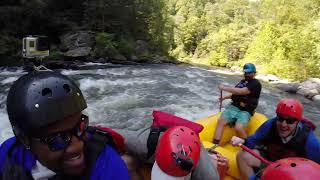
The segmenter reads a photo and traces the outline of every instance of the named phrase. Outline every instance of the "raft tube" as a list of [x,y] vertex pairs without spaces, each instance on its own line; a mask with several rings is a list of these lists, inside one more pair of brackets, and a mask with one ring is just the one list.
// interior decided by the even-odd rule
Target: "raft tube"
[[[236,136],[236,133],[233,128],[226,126],[224,129],[222,137],[220,141],[221,145],[215,148],[214,150],[220,153],[229,160],[229,169],[228,169],[226,174],[227,174],[224,178],[224,180],[229,180],[240,179],[240,174],[237,165],[236,160],[236,156],[237,152],[241,150],[239,147],[235,147],[230,144],[230,139],[231,141],[232,136]],[[205,148],[211,148],[215,145],[212,142],[216,126],[217,126],[217,122],[221,114],[222,113],[218,113],[216,114],[204,119],[197,120],[197,124],[198,123],[204,126],[204,128],[199,135],[201,141]],[[246,133],[249,135],[253,134],[259,126],[260,127],[267,119],[268,118],[264,115],[259,113],[255,113],[250,120],[248,125],[246,128]]]

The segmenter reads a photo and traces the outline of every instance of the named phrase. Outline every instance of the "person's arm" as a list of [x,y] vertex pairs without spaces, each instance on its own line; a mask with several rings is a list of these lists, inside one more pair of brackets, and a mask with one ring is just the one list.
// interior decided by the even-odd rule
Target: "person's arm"
[[221,101],[228,99],[231,99],[232,95],[230,95],[228,96],[222,97],[222,99],[219,98],[220,102]]
[[307,158],[314,161],[318,163],[320,163],[320,143],[319,141],[313,132],[310,132],[307,138],[307,140],[305,146],[306,158]]
[[256,146],[254,145],[262,144],[265,139],[265,137],[268,133],[272,125],[272,121],[274,120],[268,120],[258,128],[254,134],[245,139],[240,138],[236,136],[234,136],[232,137],[230,142],[233,146],[237,146],[241,144],[243,144],[252,149]]
[[242,88],[233,87],[224,85],[220,84],[222,85],[219,85],[219,89],[223,91],[226,91],[234,95],[245,95],[250,94],[250,90],[246,87]]
[[255,133],[247,138],[246,137],[245,144],[246,146],[250,148],[254,148],[257,145],[263,144],[266,137],[271,128],[274,121],[273,119],[269,119],[257,129]]

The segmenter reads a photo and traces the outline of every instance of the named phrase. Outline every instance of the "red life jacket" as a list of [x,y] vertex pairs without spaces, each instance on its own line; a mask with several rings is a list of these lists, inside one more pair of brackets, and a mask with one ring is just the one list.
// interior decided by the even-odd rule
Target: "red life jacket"
[[159,111],[153,111],[153,122],[151,127],[149,137],[148,135],[147,145],[148,151],[147,158],[150,158],[155,152],[157,144],[159,139],[160,133],[166,131],[168,128],[178,126],[183,126],[187,127],[191,129],[197,133],[199,133],[203,130],[203,126],[199,124],[168,113]]
[[281,138],[278,134],[273,132],[277,132],[276,125],[276,123],[273,124],[270,130],[266,140],[265,147],[265,152],[269,160],[274,161],[285,158],[292,157],[305,157],[305,151],[304,149],[307,138],[309,134],[309,133],[312,129],[308,123],[302,122],[303,126],[297,133],[289,142],[285,143],[282,142]]
[[112,139],[116,146],[115,145],[114,149],[115,147],[118,152],[124,152],[124,137],[115,131],[110,128],[104,127],[99,125],[94,127],[102,131],[110,134],[112,138]]

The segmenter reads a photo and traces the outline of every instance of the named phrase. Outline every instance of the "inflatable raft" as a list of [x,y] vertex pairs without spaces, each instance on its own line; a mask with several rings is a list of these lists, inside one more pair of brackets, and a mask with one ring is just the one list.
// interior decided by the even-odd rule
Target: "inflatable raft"
[[[229,160],[229,169],[227,170],[227,174],[224,178],[224,180],[227,180],[240,179],[240,176],[236,161],[236,156],[237,152],[241,149],[239,147],[235,147],[233,146],[229,143],[231,138],[236,135],[234,129],[229,127],[230,126],[226,126],[223,133],[222,137],[220,141],[221,146],[216,147],[214,150],[220,153]],[[218,118],[220,117],[221,113],[218,113],[207,118],[198,120],[197,123],[198,123],[204,126],[204,128],[200,134],[200,139],[205,147],[206,148],[210,148],[214,146],[212,142]],[[258,127],[260,127],[267,119],[268,118],[264,115],[259,113],[255,113],[252,117],[246,129],[247,134],[250,135],[254,133]]]

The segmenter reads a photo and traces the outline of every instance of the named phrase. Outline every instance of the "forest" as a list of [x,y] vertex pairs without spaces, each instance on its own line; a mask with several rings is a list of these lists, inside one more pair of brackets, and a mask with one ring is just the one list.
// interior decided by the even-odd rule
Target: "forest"
[[40,34],[49,36],[51,46],[50,55],[52,59],[59,59],[61,55],[60,38],[64,33],[83,30],[96,32],[96,46],[93,52],[94,57],[99,57],[100,49],[104,47],[113,47],[123,54],[128,55],[133,53],[134,44],[136,40],[143,40],[149,43],[151,53],[168,56],[183,62],[201,64],[211,66],[232,67],[236,66],[240,67],[248,61],[256,64],[259,72],[272,74],[292,80],[304,80],[310,77],[320,77],[320,1],[315,0],[184,0],[47,0],[1,0],[0,5],[0,59],[0,65],[4,65],[21,59],[21,39],[28,34]]

